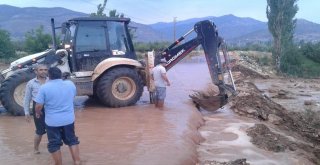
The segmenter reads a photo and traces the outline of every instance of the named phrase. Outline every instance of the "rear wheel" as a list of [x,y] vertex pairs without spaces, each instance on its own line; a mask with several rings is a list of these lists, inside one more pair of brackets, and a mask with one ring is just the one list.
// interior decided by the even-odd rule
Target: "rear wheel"
[[138,73],[134,69],[122,67],[118,67],[106,72],[99,80],[97,84],[96,91],[98,97],[101,102],[106,105],[112,107],[120,107],[132,105],[136,103],[140,98],[142,94],[143,90],[143,83],[141,78]]
[[20,71],[11,75],[1,84],[0,93],[1,101],[6,110],[10,113],[16,116],[19,116],[24,115],[23,104],[23,103],[25,92],[26,85],[28,81],[35,77],[35,73],[31,70],[30,69],[26,70]]

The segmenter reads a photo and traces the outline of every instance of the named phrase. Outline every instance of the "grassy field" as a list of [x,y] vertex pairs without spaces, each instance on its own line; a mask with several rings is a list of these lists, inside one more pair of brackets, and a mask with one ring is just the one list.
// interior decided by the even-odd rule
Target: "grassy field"
[[303,59],[302,57],[301,65],[301,69],[303,69],[303,74],[307,77],[320,77],[320,63],[318,63],[309,59],[305,57]]

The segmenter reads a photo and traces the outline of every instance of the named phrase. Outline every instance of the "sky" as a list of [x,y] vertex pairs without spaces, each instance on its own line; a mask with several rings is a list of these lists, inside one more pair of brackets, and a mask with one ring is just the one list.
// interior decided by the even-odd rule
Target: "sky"
[[[106,13],[115,8],[119,12],[132,19],[133,21],[145,24],[150,24],[160,22],[172,22],[175,17],[177,21],[192,18],[197,18],[209,16],[221,16],[229,14],[232,14],[239,17],[250,17],[262,21],[267,21],[266,12],[267,0],[108,0],[106,8]],[[0,4],[5,4],[20,7],[63,7],[75,11],[86,13],[96,12],[98,4],[103,3],[103,0],[0,0]],[[296,18],[301,18],[320,24],[320,0],[298,0],[299,11],[296,15]]]

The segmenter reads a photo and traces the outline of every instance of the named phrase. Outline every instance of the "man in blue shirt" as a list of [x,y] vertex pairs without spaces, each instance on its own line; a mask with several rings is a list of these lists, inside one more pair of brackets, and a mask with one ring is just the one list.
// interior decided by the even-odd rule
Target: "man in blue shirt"
[[36,112],[36,117],[40,117],[42,108],[44,107],[45,113],[45,120],[47,132],[48,140],[48,151],[51,153],[56,165],[62,165],[62,158],[60,148],[63,143],[69,146],[72,157],[75,164],[80,164],[79,149],[78,145],[79,143],[78,139],[75,134],[74,128],[74,124],[75,118],[73,101],[76,94],[76,88],[72,81],[66,80],[62,80],[62,75],[61,70],[55,67],[49,69],[48,73],[49,75],[49,81],[41,87],[39,92],[35,100],[36,104],[35,110]]

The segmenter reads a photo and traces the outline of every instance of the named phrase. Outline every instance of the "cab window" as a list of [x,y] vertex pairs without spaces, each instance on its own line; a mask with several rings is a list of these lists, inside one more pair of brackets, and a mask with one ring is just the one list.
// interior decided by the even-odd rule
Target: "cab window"
[[78,26],[78,27],[76,39],[76,52],[86,52],[99,51],[103,51],[107,50],[105,32],[105,28],[102,26],[97,26],[96,24],[92,23],[83,23]]
[[128,45],[126,37],[126,33],[123,22],[108,22],[107,25],[108,29],[107,31],[109,38],[108,37],[110,44],[110,48],[112,52],[112,55],[125,55],[127,51],[127,45]]

